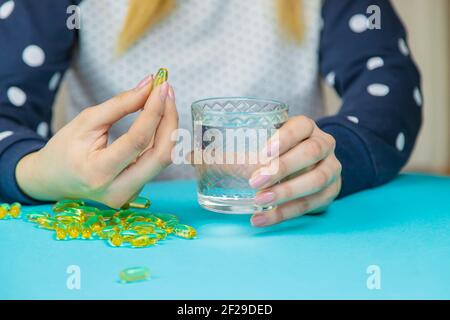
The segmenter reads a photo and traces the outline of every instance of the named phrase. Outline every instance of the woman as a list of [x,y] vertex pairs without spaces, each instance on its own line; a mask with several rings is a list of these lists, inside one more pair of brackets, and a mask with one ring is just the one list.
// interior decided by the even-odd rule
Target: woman
[[[173,86],[167,84],[151,89],[151,77],[147,76],[136,88],[130,90],[144,72],[165,65],[172,73],[171,83],[176,87],[181,127],[190,128],[189,105],[196,99],[211,96],[261,96],[285,101],[290,104],[292,119],[279,130],[280,169],[276,175],[264,175],[264,168],[254,173],[249,183],[259,190],[257,204],[278,203],[278,208],[265,214],[257,213],[252,217],[252,224],[261,227],[323,209],[334,199],[383,184],[395,177],[410,156],[421,124],[421,106],[420,77],[407,46],[405,30],[388,0],[267,0],[255,1],[189,0],[185,1],[165,0],[140,1],[76,0],[2,0],[0,10],[0,173],[0,198],[4,201],[20,201],[27,204],[69,197],[89,198],[117,207],[136,195],[144,184],[156,176],[170,161],[170,133],[178,126]],[[65,72],[69,96],[67,104],[69,123],[50,139],[51,107],[61,79]],[[344,100],[338,115],[324,117],[318,79],[321,74]],[[161,179],[191,177],[192,171],[173,166],[162,173]],[[370,24],[366,14],[372,4],[379,9],[381,25]],[[74,20],[73,12],[81,14],[80,30],[69,27]],[[80,10],[73,11],[71,5],[80,5]],[[108,137],[114,142],[108,146]]]

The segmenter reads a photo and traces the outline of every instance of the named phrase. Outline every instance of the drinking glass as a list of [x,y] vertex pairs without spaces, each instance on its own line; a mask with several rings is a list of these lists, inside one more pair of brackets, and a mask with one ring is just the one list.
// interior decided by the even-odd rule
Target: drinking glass
[[267,142],[288,119],[288,104],[272,100],[252,98],[234,97],[231,98],[213,98],[196,101],[192,105],[192,115],[194,138],[194,145],[193,160],[196,169],[198,181],[198,200],[200,205],[208,210],[221,213],[238,214],[248,214],[270,210],[273,206],[260,207],[254,204],[256,192],[249,184],[249,180],[254,172],[260,167],[268,164],[271,156],[265,151]]

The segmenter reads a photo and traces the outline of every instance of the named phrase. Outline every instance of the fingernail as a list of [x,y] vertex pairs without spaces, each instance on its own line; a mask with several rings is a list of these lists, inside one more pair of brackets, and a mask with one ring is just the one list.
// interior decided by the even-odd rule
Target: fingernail
[[175,93],[173,88],[170,84],[169,87],[168,96],[170,100],[175,101]]
[[263,192],[265,193],[258,194],[255,198],[254,202],[258,205],[265,205],[274,203],[276,199],[276,194],[273,192]]
[[169,84],[166,82],[165,82],[161,85],[160,90],[160,95],[161,99],[163,102],[166,101],[167,98],[169,93]]
[[269,182],[271,178],[271,176],[267,175],[259,174],[254,177],[252,177],[249,181],[250,186],[255,189],[261,188],[263,186]]
[[147,75],[146,77],[139,82],[135,89],[137,89],[138,90],[143,88],[147,86],[153,79],[153,75]]
[[251,220],[252,225],[256,227],[260,227],[266,225],[267,221],[268,221],[266,216],[263,214],[257,214],[259,215],[254,215]]

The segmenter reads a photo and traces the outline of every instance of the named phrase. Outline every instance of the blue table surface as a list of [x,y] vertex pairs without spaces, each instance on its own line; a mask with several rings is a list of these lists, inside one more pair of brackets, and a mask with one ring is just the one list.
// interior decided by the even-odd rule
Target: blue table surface
[[[325,215],[305,217],[266,229],[255,229],[249,225],[249,216],[229,216],[205,211],[197,205],[195,181],[154,183],[147,186],[142,194],[153,199],[152,210],[176,214],[186,223],[196,227],[199,235],[197,240],[170,239],[154,247],[145,249],[111,248],[103,241],[55,241],[52,232],[41,230],[24,221],[0,220],[0,299],[317,299],[394,299],[450,299],[450,178],[416,175],[402,175],[393,182],[380,188],[360,193],[334,203]],[[131,284],[119,284],[118,275],[121,270],[132,266],[148,266],[153,274],[150,281]],[[379,266],[381,285],[380,290],[369,290],[367,286],[367,268],[372,265]],[[69,265],[80,266],[80,290],[68,290],[66,283],[69,276],[66,272]],[[49,210],[48,206],[24,208],[26,210]]]

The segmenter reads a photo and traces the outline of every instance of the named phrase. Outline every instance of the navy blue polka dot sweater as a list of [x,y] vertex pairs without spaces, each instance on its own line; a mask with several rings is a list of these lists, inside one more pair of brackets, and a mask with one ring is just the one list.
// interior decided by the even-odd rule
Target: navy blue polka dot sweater
[[[338,114],[320,119],[318,123],[320,128],[334,136],[337,142],[336,155],[343,165],[341,197],[385,183],[396,176],[407,161],[413,149],[422,121],[422,98],[420,86],[420,74],[411,57],[404,28],[389,0],[325,0],[322,9],[323,25],[319,50],[319,61],[321,76],[336,90],[343,102]],[[22,192],[18,186],[15,178],[15,167],[22,157],[43,148],[51,134],[49,127],[52,116],[52,107],[60,80],[70,65],[72,53],[77,41],[77,32],[66,27],[67,9],[70,5],[79,4],[79,0],[0,0],[0,201],[5,202],[19,201],[25,204],[37,203]],[[372,29],[365,14],[371,5],[379,6],[381,14],[381,29]]]

